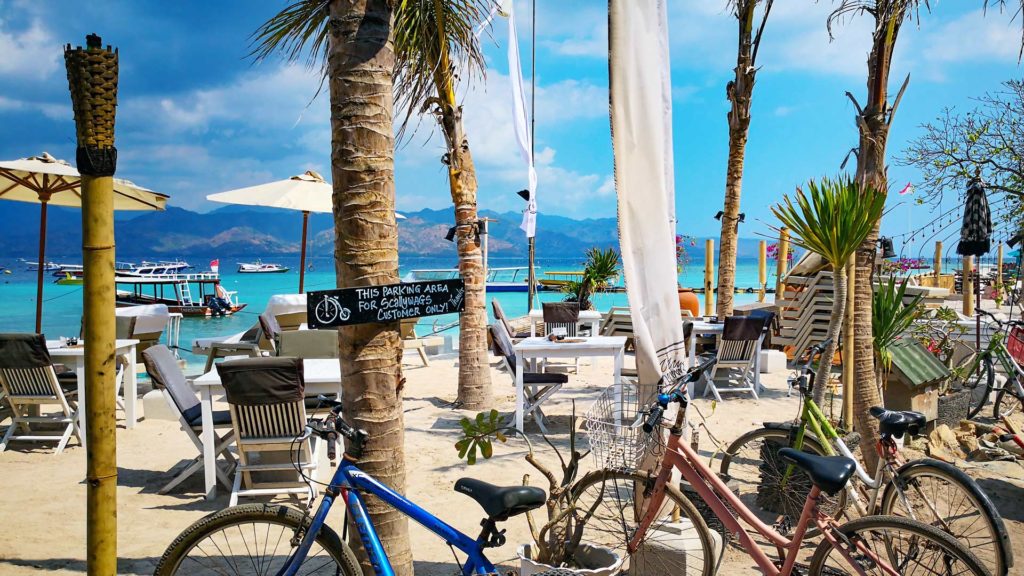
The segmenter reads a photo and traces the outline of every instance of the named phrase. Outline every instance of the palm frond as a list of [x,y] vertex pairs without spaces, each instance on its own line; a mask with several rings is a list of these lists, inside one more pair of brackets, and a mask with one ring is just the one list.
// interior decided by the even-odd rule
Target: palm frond
[[904,304],[908,279],[904,279],[897,287],[895,276],[891,276],[888,281],[879,285],[873,293],[872,318],[872,334],[875,351],[885,370],[889,371],[892,361],[892,347],[902,334],[908,330],[920,313],[919,306],[924,297],[920,295],[916,296],[910,304]]
[[444,95],[442,91],[453,90],[457,81],[470,79],[478,73],[481,77],[485,69],[485,61],[476,30],[486,19],[490,10],[496,4],[495,0],[396,0],[394,15],[395,87],[396,104],[403,114],[399,135],[403,134],[411,119],[419,115],[431,99]]
[[298,61],[307,48],[306,65],[311,68],[319,65],[322,70],[326,70],[327,54],[327,27],[329,0],[298,0],[285,8],[258,28],[250,37],[251,50],[249,56],[260,62],[276,52],[282,52],[288,62]]

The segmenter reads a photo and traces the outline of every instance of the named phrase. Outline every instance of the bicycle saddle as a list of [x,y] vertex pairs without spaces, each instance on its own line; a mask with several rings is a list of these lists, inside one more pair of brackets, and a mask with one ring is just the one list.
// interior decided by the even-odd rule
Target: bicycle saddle
[[498,487],[476,479],[468,478],[462,478],[457,481],[454,488],[456,492],[465,494],[476,501],[484,509],[491,521],[501,521],[506,520],[510,517],[535,509],[543,505],[546,499],[546,492],[539,487],[525,486]]
[[789,447],[780,449],[779,455],[807,473],[813,484],[829,495],[834,495],[844,488],[847,482],[856,470],[855,462],[851,459],[844,456],[821,456],[798,451]]
[[920,430],[926,423],[926,418],[922,413],[911,411],[893,411],[887,410],[881,407],[877,406],[870,408],[869,412],[871,416],[879,420],[879,429],[882,434],[890,434],[898,438],[902,437],[907,432],[912,435],[918,434]]

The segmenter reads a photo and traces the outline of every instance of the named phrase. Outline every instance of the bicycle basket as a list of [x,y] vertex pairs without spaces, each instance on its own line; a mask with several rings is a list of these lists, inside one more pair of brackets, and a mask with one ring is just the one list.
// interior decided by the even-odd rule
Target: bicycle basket
[[1024,328],[1015,325],[1010,332],[1007,338],[1006,346],[1009,353],[1018,364],[1024,365]]
[[583,416],[583,427],[586,432],[590,446],[598,468],[635,468],[648,452],[652,444],[661,438],[661,434],[648,434],[643,431],[643,426],[646,415],[641,411],[646,407],[639,404],[637,386],[630,384],[623,384],[621,388],[621,397],[617,397],[615,386],[607,387]]

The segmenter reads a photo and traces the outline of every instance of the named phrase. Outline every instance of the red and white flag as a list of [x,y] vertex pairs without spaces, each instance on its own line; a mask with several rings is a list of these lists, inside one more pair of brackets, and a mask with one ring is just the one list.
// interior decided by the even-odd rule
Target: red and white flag
[[899,195],[903,195],[910,194],[914,192],[914,186],[909,181],[904,188],[899,192]]
[[219,273],[219,259],[215,259],[210,261],[210,268],[213,273]]

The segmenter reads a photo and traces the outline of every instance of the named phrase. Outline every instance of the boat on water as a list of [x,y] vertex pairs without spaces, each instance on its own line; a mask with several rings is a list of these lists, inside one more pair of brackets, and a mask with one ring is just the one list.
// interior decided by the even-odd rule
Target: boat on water
[[[572,282],[578,282],[582,281],[584,275],[584,271],[550,271],[544,273],[543,277],[538,279],[538,283],[543,290],[554,291],[560,291]],[[617,290],[616,286],[620,277],[616,276],[609,280],[602,290],[608,290],[613,291]]]
[[[38,271],[40,267],[39,261],[30,261],[23,259],[18,259],[22,264],[26,266],[26,270],[31,271]],[[60,265],[56,263],[52,262],[43,262],[43,271],[54,271],[59,269]]]
[[[230,315],[245,308],[247,304],[239,302],[237,292],[227,290],[221,285],[219,274],[214,272],[185,273],[176,271],[156,273],[145,275],[138,273],[146,266],[140,265],[134,271],[115,275],[116,295],[116,304],[120,307],[154,304],[166,304],[169,312],[194,317],[206,317]],[[157,265],[156,269],[164,269]]]
[[258,259],[253,263],[239,263],[237,271],[239,273],[285,273],[289,271],[288,267],[279,264],[267,263],[263,263]]
[[116,272],[120,276],[130,276],[145,277],[174,275],[182,273],[192,267],[188,262],[177,260],[172,261],[165,261],[155,262],[143,261],[139,265],[129,268],[122,269],[118,268]]
[[76,275],[69,271],[64,273],[63,277],[59,277],[53,282],[59,285],[82,285],[84,282],[84,274],[80,273]]
[[[529,292],[529,267],[500,267],[498,268],[487,268],[486,289],[491,292]],[[450,269],[428,269],[412,270],[402,278],[402,282],[411,282],[459,279],[459,272],[457,268]]]

